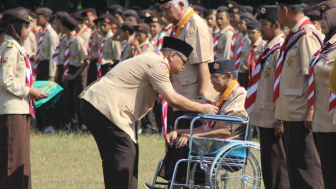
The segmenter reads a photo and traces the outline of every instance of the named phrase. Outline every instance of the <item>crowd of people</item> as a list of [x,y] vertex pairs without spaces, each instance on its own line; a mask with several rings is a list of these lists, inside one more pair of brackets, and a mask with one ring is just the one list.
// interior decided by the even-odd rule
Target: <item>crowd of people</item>
[[[166,141],[166,154],[158,175],[170,182],[176,161],[187,157],[190,120],[179,121],[178,129],[173,129],[175,120],[186,113],[217,114],[242,117],[258,128],[260,140],[262,174],[265,188],[333,188],[333,180],[336,174],[333,145],[336,140],[336,68],[334,64],[336,57],[336,25],[333,18],[336,14],[336,0],[308,5],[302,0],[277,0],[276,5],[262,5],[255,7],[240,5],[233,1],[228,1],[216,9],[207,9],[196,4],[189,4],[188,0],[159,0],[151,9],[141,10],[125,9],[119,5],[110,6],[107,13],[99,14],[92,8],[68,13],[63,11],[54,13],[50,8],[43,7],[33,11],[20,7],[4,11],[0,23],[0,183],[0,189],[31,188],[30,165],[30,129],[51,132],[66,129],[89,130],[96,141],[102,160],[105,188],[138,188],[138,152],[137,134],[144,132],[161,132]],[[247,128],[243,125],[219,122],[199,122],[195,124],[194,136],[233,139],[242,139]],[[33,87],[34,81],[52,81],[63,87],[64,91],[54,107],[41,106],[35,109],[34,102],[48,97],[48,93]],[[186,167],[181,166],[178,171],[177,182],[184,182]],[[156,188],[146,183],[146,188]],[[201,179],[195,183],[205,181]]]

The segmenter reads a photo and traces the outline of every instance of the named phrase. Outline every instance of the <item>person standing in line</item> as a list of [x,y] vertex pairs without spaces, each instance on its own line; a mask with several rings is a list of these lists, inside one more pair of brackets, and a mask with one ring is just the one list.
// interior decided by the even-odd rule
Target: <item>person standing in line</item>
[[313,108],[308,108],[309,78],[309,64],[310,60],[314,54],[321,46],[321,41],[317,31],[314,27],[309,18],[304,15],[304,4],[303,0],[277,0],[278,17],[281,23],[289,28],[290,30],[281,49],[275,72],[273,100],[275,103],[275,119],[277,119],[277,125],[284,128],[284,140],[283,140],[286,157],[290,188],[312,188],[317,189],[324,188],[319,155],[315,145],[312,130],[312,126]]
[[5,33],[5,40],[0,47],[1,56],[0,63],[0,188],[3,189],[31,189],[30,154],[30,117],[35,115],[33,101],[48,97],[43,92],[38,89],[32,87],[34,80],[31,66],[27,55],[22,45],[23,40],[26,40],[29,34],[29,24],[31,20],[26,10],[21,8],[6,10],[2,16],[1,31]]
[[260,10],[261,30],[262,39],[268,41],[255,66],[254,72],[252,74],[252,79],[250,80],[245,103],[245,107],[250,116],[250,124],[259,127],[260,135],[260,147],[261,165],[264,184],[266,189],[286,189],[290,188],[289,185],[286,158],[283,143],[283,127],[279,128],[275,127],[277,121],[274,117],[274,111],[275,105],[273,101],[273,87],[276,63],[280,53],[280,49],[284,41],[285,36],[281,29],[281,25],[278,18],[276,5],[262,5]]

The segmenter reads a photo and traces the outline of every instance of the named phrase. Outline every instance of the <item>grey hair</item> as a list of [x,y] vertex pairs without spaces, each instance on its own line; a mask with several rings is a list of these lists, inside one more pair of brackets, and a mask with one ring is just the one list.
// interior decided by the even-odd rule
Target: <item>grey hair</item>
[[279,3],[279,5],[281,8],[282,10],[284,6],[288,6],[293,12],[294,14],[303,13],[304,13],[304,8],[305,10],[304,4],[299,4],[289,5],[281,3]]
[[174,5],[176,7],[178,7],[178,3],[181,2],[183,2],[186,7],[190,6],[189,5],[189,4],[188,0],[171,0],[170,3]]

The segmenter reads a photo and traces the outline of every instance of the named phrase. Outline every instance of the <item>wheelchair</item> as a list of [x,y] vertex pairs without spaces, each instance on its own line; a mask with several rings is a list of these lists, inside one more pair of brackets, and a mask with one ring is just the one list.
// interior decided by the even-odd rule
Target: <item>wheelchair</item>
[[[239,117],[220,115],[215,115],[205,114],[201,115],[197,114],[185,114],[177,119],[174,126],[176,130],[179,120],[186,119],[192,120],[191,121],[189,143],[189,148],[188,159],[180,159],[175,165],[173,175],[170,183],[157,181],[158,174],[163,162],[163,158],[159,161],[152,184],[145,183],[146,188],[159,188],[155,186],[163,185],[171,189],[175,187],[212,189],[215,188],[234,189],[243,188],[241,189],[249,188],[258,189],[263,187],[261,168],[258,159],[260,159],[260,146],[257,142],[252,142],[253,126],[249,126],[249,121],[246,121]],[[192,136],[194,124],[197,120],[208,121],[223,121],[229,123],[246,124],[246,130],[244,140],[218,139]],[[186,179],[185,183],[179,183],[175,182],[176,174],[178,168],[181,163],[187,163]],[[206,178],[203,184],[195,184],[195,174],[197,165],[205,173]]]

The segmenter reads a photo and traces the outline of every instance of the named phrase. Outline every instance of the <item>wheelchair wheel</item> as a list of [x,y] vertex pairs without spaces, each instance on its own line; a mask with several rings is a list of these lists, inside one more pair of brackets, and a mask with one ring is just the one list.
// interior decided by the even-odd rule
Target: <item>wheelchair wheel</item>
[[239,189],[237,188],[246,189],[259,189],[262,184],[262,175],[260,166],[258,160],[255,155],[259,156],[260,152],[258,146],[240,143],[242,144],[234,144],[229,147],[215,158],[210,170],[210,188]]

